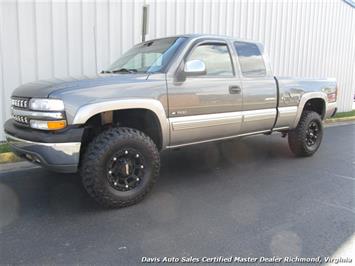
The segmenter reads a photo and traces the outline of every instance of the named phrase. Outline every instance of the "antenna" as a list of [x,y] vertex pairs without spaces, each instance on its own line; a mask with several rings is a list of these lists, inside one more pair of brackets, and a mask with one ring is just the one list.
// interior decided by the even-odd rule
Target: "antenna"
[[148,5],[144,5],[143,8],[142,25],[142,42],[144,42],[146,38],[145,39],[147,32],[148,34]]

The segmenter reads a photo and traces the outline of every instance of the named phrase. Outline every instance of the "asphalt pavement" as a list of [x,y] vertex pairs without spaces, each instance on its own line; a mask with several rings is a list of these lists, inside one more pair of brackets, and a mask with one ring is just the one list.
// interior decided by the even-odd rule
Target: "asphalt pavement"
[[323,142],[318,152],[311,158],[295,158],[288,149],[287,140],[279,135],[250,137],[231,141],[193,146],[163,153],[161,176],[153,190],[142,203],[128,208],[112,210],[104,209],[91,200],[82,187],[78,176],[52,173],[40,168],[29,167],[24,163],[3,166],[0,171],[0,264],[99,264],[132,265],[141,264],[142,257],[209,257],[220,256],[247,257],[298,256],[303,257],[334,256],[354,237],[355,229],[355,145],[355,124],[326,128]]

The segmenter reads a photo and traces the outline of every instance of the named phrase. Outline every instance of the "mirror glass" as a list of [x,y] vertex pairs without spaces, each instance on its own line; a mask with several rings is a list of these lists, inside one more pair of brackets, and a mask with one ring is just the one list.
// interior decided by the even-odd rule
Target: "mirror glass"
[[184,72],[190,74],[205,74],[206,72],[206,67],[204,62],[200,60],[190,60],[185,63]]

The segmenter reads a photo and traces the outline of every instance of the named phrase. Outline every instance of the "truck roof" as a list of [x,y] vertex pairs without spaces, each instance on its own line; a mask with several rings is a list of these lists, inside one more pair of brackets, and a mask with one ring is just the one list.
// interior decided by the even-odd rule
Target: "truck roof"
[[232,36],[223,35],[211,34],[196,34],[190,33],[192,34],[185,34],[175,35],[164,37],[152,39],[145,41],[148,42],[154,40],[164,39],[166,38],[170,38],[177,37],[175,38],[182,37],[183,37],[191,39],[196,39],[201,38],[208,37],[216,39],[226,40],[237,41],[241,41],[258,44],[263,46],[263,43],[262,43],[258,41],[246,39],[237,38]]

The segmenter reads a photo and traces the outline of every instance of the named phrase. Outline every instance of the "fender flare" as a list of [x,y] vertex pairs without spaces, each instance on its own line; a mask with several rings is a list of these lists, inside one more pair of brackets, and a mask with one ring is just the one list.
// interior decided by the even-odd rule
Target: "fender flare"
[[118,99],[114,100],[102,100],[99,102],[95,102],[87,104],[79,108],[74,116],[72,124],[84,124],[92,117],[100,113],[108,111],[120,110],[135,109],[144,109],[152,111],[157,117],[160,123],[161,128],[162,144],[162,150],[168,145],[169,137],[169,126],[168,121],[165,110],[161,102],[157,100],[153,99]]
[[303,94],[300,100],[298,105],[296,117],[294,123],[293,128],[297,127],[298,124],[305,106],[306,102],[311,99],[320,99],[324,100],[325,106],[325,114],[327,110],[327,96],[325,93],[321,92],[309,92],[304,94]]

